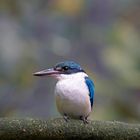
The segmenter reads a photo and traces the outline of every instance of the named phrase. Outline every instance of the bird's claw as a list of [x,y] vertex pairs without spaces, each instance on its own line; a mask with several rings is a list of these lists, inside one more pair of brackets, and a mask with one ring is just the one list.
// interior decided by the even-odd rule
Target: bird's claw
[[89,123],[87,119],[87,117],[80,116],[80,120],[82,120],[84,124],[88,124]]
[[65,113],[63,117],[66,122],[68,122],[69,118]]

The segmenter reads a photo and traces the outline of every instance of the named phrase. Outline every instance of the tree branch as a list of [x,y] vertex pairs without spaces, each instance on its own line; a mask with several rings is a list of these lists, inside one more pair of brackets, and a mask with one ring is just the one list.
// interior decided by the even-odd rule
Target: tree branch
[[34,119],[15,119],[1,118],[0,121],[0,139],[5,140],[24,140],[22,139],[29,140],[52,139],[70,139],[74,138],[87,139],[91,138],[95,140],[140,140],[140,124],[130,124],[114,121],[113,122],[107,121],[90,121],[89,124],[84,124],[82,121],[78,120],[69,120],[69,122],[65,122],[64,120],[59,118],[55,119],[51,119],[46,121]]

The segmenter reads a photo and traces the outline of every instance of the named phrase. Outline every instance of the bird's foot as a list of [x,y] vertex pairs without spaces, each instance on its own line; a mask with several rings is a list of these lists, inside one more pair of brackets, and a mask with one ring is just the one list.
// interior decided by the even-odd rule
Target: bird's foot
[[65,113],[63,117],[66,122],[68,122],[69,118]]
[[87,119],[87,117],[80,116],[80,120],[82,120],[84,124],[88,124],[89,123]]

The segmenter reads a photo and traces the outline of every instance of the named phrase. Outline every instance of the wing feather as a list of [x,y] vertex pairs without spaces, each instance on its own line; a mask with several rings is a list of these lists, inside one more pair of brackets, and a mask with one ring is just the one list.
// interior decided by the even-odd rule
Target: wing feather
[[94,89],[94,84],[92,80],[88,77],[85,77],[85,81],[87,86],[89,90],[89,95],[90,99],[91,107],[93,106],[94,96],[94,91],[95,87]]

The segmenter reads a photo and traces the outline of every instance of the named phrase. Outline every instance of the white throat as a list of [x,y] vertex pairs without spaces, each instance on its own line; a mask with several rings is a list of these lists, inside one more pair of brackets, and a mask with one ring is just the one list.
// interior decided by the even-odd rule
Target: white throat
[[75,79],[76,77],[76,80],[81,79],[82,79],[87,76],[88,76],[86,73],[82,72],[76,72],[78,73],[68,74],[64,74],[56,75],[56,79],[58,79],[58,81],[61,80],[71,79]]

